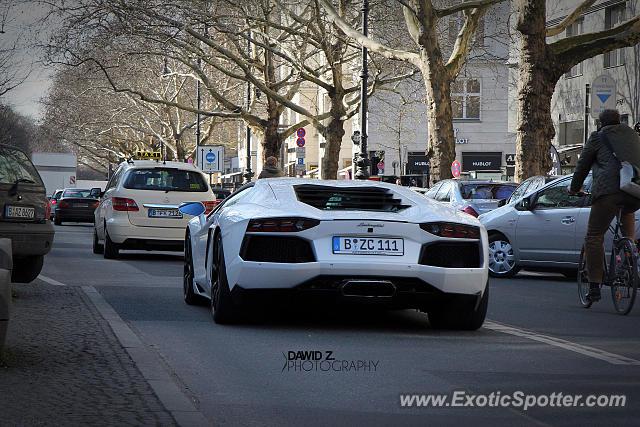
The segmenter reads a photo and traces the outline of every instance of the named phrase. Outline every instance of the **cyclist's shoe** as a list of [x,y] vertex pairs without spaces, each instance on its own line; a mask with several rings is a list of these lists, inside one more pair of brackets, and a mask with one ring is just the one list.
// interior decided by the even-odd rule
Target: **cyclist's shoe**
[[588,304],[585,308],[590,308],[591,306],[594,302],[598,302],[601,298],[600,288],[600,284],[598,283],[590,283],[590,287],[589,292],[586,297]]

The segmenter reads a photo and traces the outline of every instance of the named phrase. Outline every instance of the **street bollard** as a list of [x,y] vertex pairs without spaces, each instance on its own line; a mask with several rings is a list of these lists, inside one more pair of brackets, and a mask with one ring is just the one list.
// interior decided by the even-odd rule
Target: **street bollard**
[[12,250],[11,239],[5,238],[0,238],[0,350],[1,352],[5,344],[10,316],[12,299],[11,294],[11,281],[12,259]]

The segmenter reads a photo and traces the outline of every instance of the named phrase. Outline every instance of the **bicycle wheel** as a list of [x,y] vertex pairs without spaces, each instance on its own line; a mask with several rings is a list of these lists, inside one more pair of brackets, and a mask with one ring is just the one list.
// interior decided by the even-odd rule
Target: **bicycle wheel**
[[578,267],[577,278],[579,301],[584,307],[588,307],[591,303],[587,300],[587,296],[589,292],[590,287],[587,275],[586,264],[586,253],[583,245],[580,255]]
[[615,256],[614,254],[615,270],[614,280],[611,286],[611,290],[614,307],[619,314],[626,315],[631,311],[636,297],[638,282],[638,257],[637,248],[629,238],[623,238],[614,246]]

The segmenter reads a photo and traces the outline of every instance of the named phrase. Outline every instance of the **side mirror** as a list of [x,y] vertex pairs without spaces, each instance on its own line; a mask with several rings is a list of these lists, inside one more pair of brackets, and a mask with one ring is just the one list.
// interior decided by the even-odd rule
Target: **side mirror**
[[515,210],[522,211],[533,210],[533,206],[532,199],[533,201],[533,196],[529,196],[529,197],[524,198],[518,202],[515,206]]
[[195,216],[199,216],[204,213],[206,209],[202,202],[182,202],[179,207],[179,211],[185,214]]
[[502,206],[506,205],[507,199],[500,199],[498,202],[498,207],[502,207]]
[[101,188],[97,187],[93,188],[91,188],[90,192],[90,196],[96,198],[100,198],[105,193],[103,192],[102,192]]

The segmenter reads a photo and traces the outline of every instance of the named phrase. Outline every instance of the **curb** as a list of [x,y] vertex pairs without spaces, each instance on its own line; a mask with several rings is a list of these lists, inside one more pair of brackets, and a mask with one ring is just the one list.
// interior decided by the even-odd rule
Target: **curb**
[[93,286],[81,286],[82,290],[109,325],[117,339],[129,355],[162,404],[171,414],[180,426],[189,427],[211,426],[212,425],[194,405],[192,401],[186,396],[167,371],[157,354],[148,348]]

